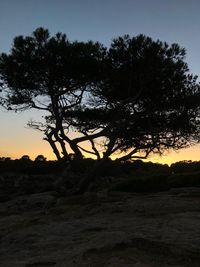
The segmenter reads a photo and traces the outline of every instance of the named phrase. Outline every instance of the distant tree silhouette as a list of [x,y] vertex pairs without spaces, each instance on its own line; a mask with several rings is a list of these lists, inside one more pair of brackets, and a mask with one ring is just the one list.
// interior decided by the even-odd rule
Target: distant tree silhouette
[[19,159],[25,161],[30,161],[30,159],[29,155],[24,155]]
[[11,158],[9,157],[0,157],[0,161],[3,162],[7,162],[11,161]]
[[45,157],[42,155],[38,155],[35,159],[34,161],[37,162],[42,162],[46,161],[46,157]]
[[[141,35],[132,38],[127,35],[113,40],[109,49],[100,44],[92,42],[70,42],[63,33],[58,33],[51,38],[47,29],[39,28],[34,31],[32,36],[19,36],[15,38],[11,52],[7,54],[3,53],[0,57],[0,79],[2,83],[2,91],[1,104],[8,109],[15,110],[24,110],[32,108],[46,111],[45,122],[29,122],[29,126],[44,132],[45,138],[49,143],[58,159],[69,158],[72,149],[75,159],[81,159],[84,153],[96,156],[97,159],[107,159],[113,154],[118,154],[118,160],[124,161],[131,159],[148,157],[150,153],[157,153],[162,154],[165,150],[183,148],[195,143],[199,136],[199,117],[200,88],[197,82],[197,77],[189,74],[188,67],[184,60],[185,51],[176,44],[168,45],[160,41],[154,41],[148,37]],[[76,131],[80,134],[72,137],[71,131]],[[86,140],[90,148],[82,145]]]

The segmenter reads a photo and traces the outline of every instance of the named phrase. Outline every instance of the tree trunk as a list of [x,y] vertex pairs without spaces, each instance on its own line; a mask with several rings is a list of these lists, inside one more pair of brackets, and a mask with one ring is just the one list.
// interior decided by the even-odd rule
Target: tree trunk
[[46,140],[50,145],[53,151],[56,156],[57,160],[60,160],[61,158],[60,154],[56,146],[54,140],[53,142],[52,135],[54,134],[50,133],[52,134],[46,134],[47,138],[44,138],[44,140]]
[[78,161],[79,160],[83,159],[83,156],[80,150],[75,142],[71,141],[69,143],[70,147],[73,151],[75,153],[75,157]]

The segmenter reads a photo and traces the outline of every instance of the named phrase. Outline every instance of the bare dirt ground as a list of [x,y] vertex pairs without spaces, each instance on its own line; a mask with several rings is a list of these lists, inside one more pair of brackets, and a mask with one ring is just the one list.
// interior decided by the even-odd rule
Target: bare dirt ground
[[107,193],[88,193],[83,196],[60,197],[54,192],[50,192],[20,197],[0,204],[0,267],[45,267],[49,266],[62,267],[124,267],[159,267],[166,267],[170,266],[177,267],[183,266],[194,267],[200,266],[200,195],[188,192],[174,190],[165,193],[147,194]]

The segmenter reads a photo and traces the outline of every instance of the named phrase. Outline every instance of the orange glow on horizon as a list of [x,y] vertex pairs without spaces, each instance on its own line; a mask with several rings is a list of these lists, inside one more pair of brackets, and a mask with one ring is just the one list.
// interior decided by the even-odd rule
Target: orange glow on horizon
[[[151,156],[144,161],[150,161],[156,163],[164,164],[168,164],[169,165],[176,162],[186,160],[199,161],[200,159],[200,145],[189,148],[180,150],[175,152],[176,151],[169,152],[162,156],[154,155],[149,155]],[[35,159],[37,155],[41,154],[45,156],[48,160],[56,160],[56,158],[53,153],[49,145],[45,142],[41,140],[41,142],[37,142],[34,147],[34,141],[31,146],[26,148],[28,149],[24,149],[24,147],[21,147],[21,150],[18,146],[18,151],[16,152],[5,153],[5,150],[0,150],[0,157],[10,157],[13,159],[18,159],[22,157],[24,155],[29,155],[29,157],[33,160]],[[117,158],[117,154],[111,158],[113,159]],[[89,156],[85,154],[86,157],[91,157]]]

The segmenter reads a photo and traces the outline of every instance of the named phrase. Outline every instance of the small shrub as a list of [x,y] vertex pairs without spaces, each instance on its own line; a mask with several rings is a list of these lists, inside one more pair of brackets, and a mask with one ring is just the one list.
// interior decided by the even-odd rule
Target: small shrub
[[154,192],[165,191],[169,189],[168,176],[166,175],[152,175],[154,176],[149,176],[142,178],[139,177],[134,179],[128,179],[125,181],[121,182],[114,186],[113,186],[112,190],[116,191],[131,192]]
[[170,188],[175,187],[200,187],[200,172],[189,172],[191,173],[186,173],[174,174],[169,177],[169,181],[168,182],[170,186]]

